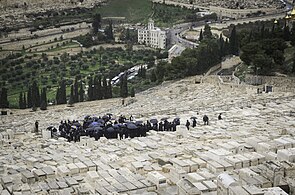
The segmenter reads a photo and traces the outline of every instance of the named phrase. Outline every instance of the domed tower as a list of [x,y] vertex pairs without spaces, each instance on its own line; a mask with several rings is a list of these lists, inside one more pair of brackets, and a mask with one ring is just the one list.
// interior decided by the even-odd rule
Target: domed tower
[[153,30],[154,28],[154,21],[151,19],[149,19],[148,26],[148,30]]

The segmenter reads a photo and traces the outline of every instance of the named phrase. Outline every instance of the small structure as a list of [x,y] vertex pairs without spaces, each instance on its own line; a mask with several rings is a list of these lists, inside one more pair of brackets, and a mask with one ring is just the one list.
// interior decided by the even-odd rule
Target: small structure
[[217,190],[217,194],[222,195],[228,195],[229,193],[229,188],[234,186],[238,186],[238,184],[231,176],[226,173],[221,173],[223,174],[218,175],[217,180],[217,186],[218,186]]
[[167,183],[166,177],[161,174],[160,173],[156,171],[151,171],[153,172],[149,172],[147,176],[147,180],[151,182],[157,186],[157,188],[159,188],[166,185]]

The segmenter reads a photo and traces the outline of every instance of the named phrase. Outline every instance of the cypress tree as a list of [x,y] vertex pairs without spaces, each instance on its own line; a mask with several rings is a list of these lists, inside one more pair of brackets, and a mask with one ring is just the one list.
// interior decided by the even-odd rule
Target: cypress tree
[[76,76],[74,84],[74,100],[75,104],[77,102],[79,102],[79,89],[78,80]]
[[204,28],[203,37],[205,39],[212,39],[213,37],[211,30],[211,28],[207,23]]
[[36,107],[39,107],[40,105],[40,101],[41,103],[40,99],[40,95],[38,86],[37,81],[33,81],[32,88],[32,105]]
[[130,96],[133,97],[135,97],[135,92],[134,87],[132,87],[130,92]]
[[290,35],[291,37],[290,32],[289,26],[284,26],[283,33],[283,37],[285,41],[289,41],[290,39]]
[[101,95],[101,87],[100,87],[101,85],[99,77],[97,75],[94,77],[93,84],[94,85],[93,92],[93,99],[96,100],[100,99]]
[[103,96],[104,99],[110,98],[109,97],[108,89],[106,77],[104,77],[103,80],[103,85],[102,86],[104,98]]
[[32,99],[32,91],[31,86],[29,86],[27,96],[27,106],[28,108],[32,108],[33,104]]
[[1,91],[1,97],[0,101],[1,99],[0,107],[3,108],[9,108],[9,103],[7,94],[7,90],[8,92],[7,88],[3,87]]
[[75,86],[71,85],[71,90],[70,95],[69,104],[71,107],[74,103],[74,87]]
[[157,79],[155,71],[155,70],[154,68],[151,72],[150,78],[151,82],[155,82]]
[[88,83],[88,100],[90,101],[94,100],[93,95],[93,86],[94,88],[93,83],[93,79],[94,78],[90,77]]
[[23,100],[23,96],[22,92],[20,92],[19,99],[19,109],[23,109],[24,108],[23,104],[24,106]]
[[23,101],[24,109],[27,108],[27,102],[26,97],[26,93],[24,93],[23,97]]
[[236,26],[234,26],[231,32],[231,34],[229,40],[230,46],[230,50],[231,54],[236,55],[238,55],[239,54],[238,41],[236,30]]
[[112,88],[111,79],[109,79],[108,82],[108,86],[109,98],[110,98],[114,97],[112,95]]
[[56,103],[57,105],[61,104],[60,91],[60,87],[58,87],[57,90],[55,100],[56,98]]
[[202,41],[203,39],[203,30],[201,29],[199,36],[199,41]]
[[102,84],[101,78],[99,75],[98,80],[98,84],[97,88],[98,92],[98,98],[99,100],[103,99],[103,90],[102,86],[101,82]]
[[229,41],[227,38],[224,45],[224,50],[226,55],[230,54],[230,46]]
[[61,81],[60,90],[60,99],[61,97],[60,102],[61,100],[60,104],[66,104],[67,103],[66,94],[66,85],[65,80],[63,80]]
[[219,43],[219,55],[220,59],[223,59],[221,58],[225,56],[224,44],[224,40],[222,34],[220,34]]
[[109,24],[110,25],[106,27],[105,32],[105,33],[107,40],[114,40],[113,31],[112,25],[112,21],[110,19]]
[[82,81],[80,83],[79,98],[79,101],[82,102],[84,101],[84,94],[85,90],[84,92]]
[[126,98],[128,95],[128,89],[127,78],[127,74],[125,71],[125,73],[120,79],[120,96],[124,98]]
[[93,20],[92,24],[93,30],[93,34],[97,35],[96,34],[98,33],[98,29],[101,28],[101,15],[99,14],[95,14]]
[[40,109],[42,110],[46,110],[47,108],[47,93],[46,95],[47,91],[46,93],[46,87],[44,87],[41,91],[41,102]]

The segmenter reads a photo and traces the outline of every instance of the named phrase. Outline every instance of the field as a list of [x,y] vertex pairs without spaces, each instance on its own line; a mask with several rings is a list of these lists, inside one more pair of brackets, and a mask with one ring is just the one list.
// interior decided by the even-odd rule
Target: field
[[94,11],[95,13],[99,13],[104,17],[125,17],[128,22],[136,23],[138,22],[142,23],[146,22],[149,17],[151,16],[152,12],[152,2],[149,0],[110,0],[108,4],[105,6],[98,8],[97,7]]

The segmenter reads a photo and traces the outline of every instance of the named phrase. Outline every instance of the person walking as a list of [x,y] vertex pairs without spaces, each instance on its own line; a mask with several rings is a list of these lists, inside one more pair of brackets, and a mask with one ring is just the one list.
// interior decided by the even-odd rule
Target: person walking
[[185,126],[187,127],[187,130],[189,130],[190,123],[188,119]]
[[38,133],[39,122],[36,120],[35,125],[35,133]]
[[206,115],[204,115],[203,118],[204,125],[209,125],[209,117]]
[[196,127],[197,122],[195,118],[193,120],[192,127]]

